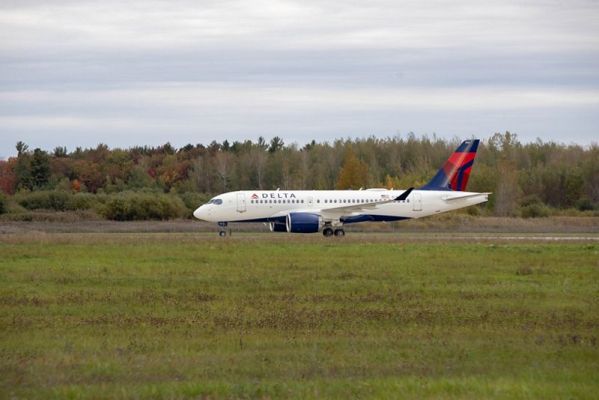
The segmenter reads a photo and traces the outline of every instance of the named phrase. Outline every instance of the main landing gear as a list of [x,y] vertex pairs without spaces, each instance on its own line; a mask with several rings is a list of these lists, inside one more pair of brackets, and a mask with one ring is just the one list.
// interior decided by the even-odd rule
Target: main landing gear
[[325,227],[322,232],[324,237],[330,237],[332,236],[341,237],[345,236],[345,232],[342,228],[338,228],[334,229],[330,227]]

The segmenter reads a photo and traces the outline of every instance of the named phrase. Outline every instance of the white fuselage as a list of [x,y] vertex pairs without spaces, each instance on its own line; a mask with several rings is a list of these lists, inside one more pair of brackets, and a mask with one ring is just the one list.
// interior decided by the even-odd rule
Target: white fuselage
[[327,191],[313,190],[239,191],[225,193],[215,197],[210,203],[202,205],[194,211],[194,216],[199,219],[212,222],[235,222],[270,221],[282,218],[293,212],[304,212],[322,215],[323,221],[338,224],[368,221],[390,221],[424,217],[481,203],[488,201],[488,193],[423,190],[413,190],[405,201],[396,201],[392,200],[403,194],[404,190],[369,189],[367,190],[335,190]]

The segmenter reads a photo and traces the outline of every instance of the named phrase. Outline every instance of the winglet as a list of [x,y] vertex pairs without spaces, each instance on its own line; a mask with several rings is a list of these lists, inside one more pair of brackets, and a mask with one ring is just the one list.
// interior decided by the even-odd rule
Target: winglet
[[405,191],[400,195],[396,198],[393,200],[398,201],[405,201],[411,192],[413,191],[414,187],[411,187]]

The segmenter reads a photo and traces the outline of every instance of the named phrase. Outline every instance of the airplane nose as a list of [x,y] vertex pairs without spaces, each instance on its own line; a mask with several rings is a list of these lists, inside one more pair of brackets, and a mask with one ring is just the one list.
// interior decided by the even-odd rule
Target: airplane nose
[[201,206],[200,206],[193,212],[193,216],[198,219],[202,220],[205,213]]

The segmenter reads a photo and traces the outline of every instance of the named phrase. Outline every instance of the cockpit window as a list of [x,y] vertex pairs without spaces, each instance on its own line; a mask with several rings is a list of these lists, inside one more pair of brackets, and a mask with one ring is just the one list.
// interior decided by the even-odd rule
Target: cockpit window
[[221,205],[223,202],[223,200],[218,198],[213,198],[215,199],[211,199],[207,204]]

